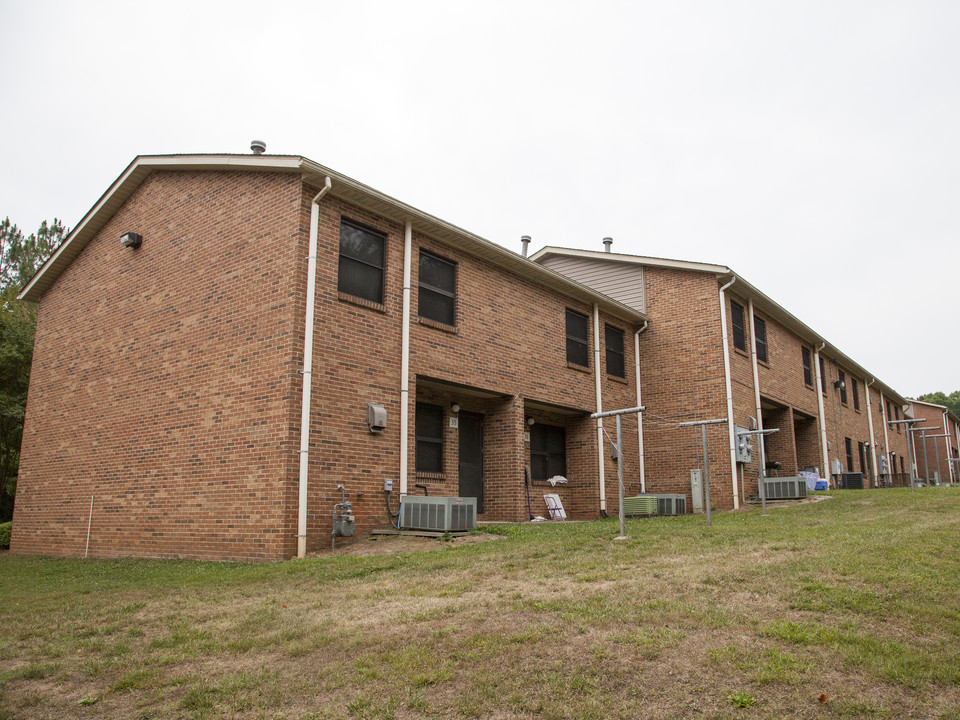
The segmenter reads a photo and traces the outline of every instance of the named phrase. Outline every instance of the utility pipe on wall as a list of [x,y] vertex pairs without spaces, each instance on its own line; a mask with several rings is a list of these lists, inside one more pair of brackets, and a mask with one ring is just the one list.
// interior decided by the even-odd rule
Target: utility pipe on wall
[[408,472],[409,398],[409,374],[411,291],[412,239],[412,221],[407,221],[405,227],[404,244],[402,306],[401,365],[400,406],[400,463],[399,492],[401,497],[407,494]]
[[312,200],[309,236],[305,320],[304,354],[302,374],[302,391],[299,462],[297,553],[298,559],[306,556],[307,496],[308,484],[310,427],[310,405],[311,401],[315,295],[316,291],[316,267],[318,240],[319,202],[332,187],[331,177],[326,176],[323,189]]
[[[639,337],[648,327],[648,322],[646,321],[634,334],[635,366],[636,396],[636,404],[638,407],[642,406],[641,375],[640,366],[639,341]],[[645,464],[644,449],[643,426],[643,414],[638,412],[638,446],[641,493],[645,493]]]
[[[599,323],[599,304],[593,303],[593,331],[596,401],[596,413],[602,413],[601,371],[601,365]],[[606,513],[605,479],[604,472],[604,443],[602,423],[602,418],[597,418],[598,456],[600,507],[601,513]]]
[[877,460],[875,436],[873,422],[870,395],[870,386],[875,382],[875,378],[871,378],[867,383],[864,377],[865,384],[866,404],[870,436],[870,457],[874,483],[878,484]]
[[[751,353],[754,389],[756,410],[757,430],[764,431],[764,426],[762,416],[761,400],[758,369],[758,362],[754,316],[754,304],[751,296],[748,300],[748,308],[750,319],[751,345]],[[757,439],[760,475],[766,477],[766,462],[764,441],[766,437],[762,434],[758,434]],[[758,488],[761,497],[765,497],[764,488]]]
[[[725,298],[725,291],[735,283],[737,279],[735,275],[728,283],[720,287],[719,293],[722,333],[722,343],[724,367],[728,433],[734,509],[739,509],[739,493],[736,460],[736,441],[734,423],[731,372]],[[709,462],[705,456],[705,464]]]
[[[948,418],[947,416],[948,410],[943,410],[943,430],[945,437],[945,448],[947,457],[948,475],[951,485],[953,482],[953,470],[952,463],[948,460],[951,456],[951,451],[950,436],[948,428]],[[938,463],[938,472],[939,470],[939,461]]]
[[820,351],[825,348],[826,343],[822,342],[819,348],[814,348],[814,360],[816,375],[816,391],[818,403],[818,408],[820,428],[823,469],[822,478],[828,479],[832,476],[829,460],[829,455],[827,437],[827,432],[823,399],[823,391],[824,381],[822,376],[820,358]]
[[888,430],[888,423],[889,419],[886,414],[886,403],[882,392],[880,393],[881,411],[881,416],[883,425],[884,447],[884,451],[887,458],[889,468],[888,471],[888,476],[892,487],[892,476],[895,472],[895,467],[893,467],[893,460],[890,456],[891,450],[889,443]]

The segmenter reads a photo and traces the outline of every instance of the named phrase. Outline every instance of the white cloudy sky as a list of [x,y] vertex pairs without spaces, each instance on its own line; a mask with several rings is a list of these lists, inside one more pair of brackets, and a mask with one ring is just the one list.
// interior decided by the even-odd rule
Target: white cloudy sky
[[247,152],[252,137],[265,139],[270,153],[301,154],[517,251],[521,234],[532,234],[534,250],[546,244],[601,249],[601,237],[611,235],[619,252],[715,262],[730,266],[902,394],[960,390],[957,292],[953,282],[960,254],[956,240],[960,191],[960,2],[859,1],[669,0],[642,2],[361,2],[67,2],[0,0],[0,129],[5,145],[0,170],[0,213],[28,230],[56,215],[72,227],[137,153]]

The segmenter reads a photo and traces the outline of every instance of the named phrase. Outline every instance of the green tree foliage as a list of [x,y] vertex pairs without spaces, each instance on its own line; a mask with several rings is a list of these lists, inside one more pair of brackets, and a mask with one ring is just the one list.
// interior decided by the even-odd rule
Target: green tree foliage
[[58,219],[49,224],[44,221],[36,233],[25,236],[8,218],[0,222],[0,521],[10,519],[12,513],[20,449],[36,322],[36,309],[33,304],[17,300],[16,296],[23,285],[32,277],[43,262],[60,243],[67,232]]
[[948,395],[941,391],[933,392],[920,395],[917,399],[921,401],[945,406],[949,408],[954,415],[960,417],[960,389]]

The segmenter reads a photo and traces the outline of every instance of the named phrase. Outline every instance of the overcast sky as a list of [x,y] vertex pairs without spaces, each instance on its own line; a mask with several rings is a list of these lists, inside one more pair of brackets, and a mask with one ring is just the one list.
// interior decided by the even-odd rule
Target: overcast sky
[[547,244],[600,250],[608,234],[618,252],[727,264],[904,396],[960,389],[956,239],[960,190],[960,2],[664,0],[660,2],[289,2],[59,2],[0,0],[0,128],[5,146],[0,164],[0,213],[28,231],[53,216],[73,227],[137,153],[248,152],[251,138],[264,139],[270,153],[301,154],[517,252],[521,234],[533,235],[533,251]]

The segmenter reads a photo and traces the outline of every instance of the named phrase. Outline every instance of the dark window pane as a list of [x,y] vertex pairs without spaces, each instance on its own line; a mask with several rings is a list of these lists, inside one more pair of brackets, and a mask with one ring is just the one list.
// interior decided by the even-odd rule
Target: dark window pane
[[358,227],[347,222],[342,222],[340,237],[340,255],[354,259],[381,269],[383,268],[384,250],[384,237],[371,231]]
[[848,399],[845,384],[845,372],[838,370],[838,379],[841,383],[840,390],[840,397],[842,404],[847,404]]
[[456,324],[455,313],[455,303],[453,297],[447,296],[421,286],[418,293],[418,312],[419,316],[430,319],[453,326]]
[[442,472],[442,446],[444,412],[442,407],[424,403],[417,403],[415,421],[416,451],[416,463],[415,468],[417,472]]
[[754,316],[754,323],[756,335],[755,339],[757,351],[757,357],[759,361],[767,362],[767,355],[766,332],[765,321]]
[[544,480],[557,475],[566,475],[565,456],[565,428],[539,424],[535,424],[531,430],[531,468],[532,478],[536,480]]
[[346,257],[341,256],[339,263],[339,279],[338,290],[343,293],[366,299],[378,303],[383,303],[382,283],[383,275],[382,271]]
[[438,443],[427,442],[421,440],[416,443],[416,471],[438,473],[443,472],[442,459],[442,445]]
[[588,347],[585,343],[568,337],[566,346],[567,352],[567,361],[574,364],[585,366],[589,366],[589,356]]
[[455,290],[455,264],[424,252],[420,252],[419,281],[421,285],[428,285],[435,289],[442,290],[452,294]]
[[827,390],[827,380],[825,372],[825,366],[823,357],[819,357],[819,362],[821,381],[821,389],[824,394]]
[[571,310],[566,310],[566,345],[567,361],[574,364],[585,366],[589,366],[589,353],[587,337],[588,333],[588,321],[586,316]]
[[731,315],[733,330],[733,340],[735,348],[746,351],[746,345],[744,323],[744,308],[736,302],[731,300]]
[[802,349],[802,356],[804,379],[805,385],[813,385],[812,365],[811,354],[810,350],[804,346]]
[[625,378],[624,343],[624,336],[623,331],[608,325],[605,328],[606,364],[607,364],[607,373],[617,377]]
[[853,402],[855,410],[860,410],[860,405],[858,383],[856,379],[852,377],[851,382],[851,386],[853,397]]

